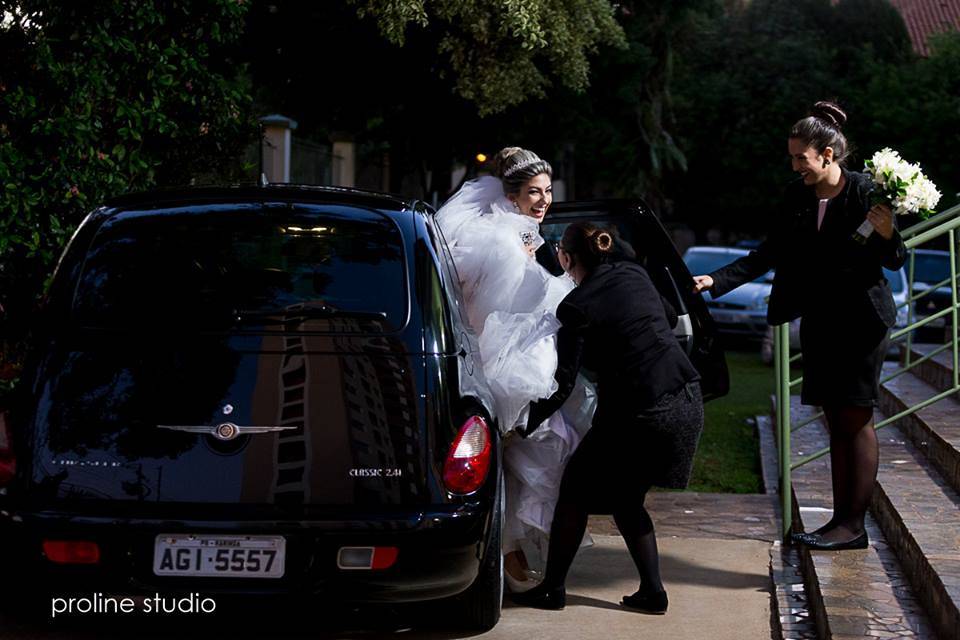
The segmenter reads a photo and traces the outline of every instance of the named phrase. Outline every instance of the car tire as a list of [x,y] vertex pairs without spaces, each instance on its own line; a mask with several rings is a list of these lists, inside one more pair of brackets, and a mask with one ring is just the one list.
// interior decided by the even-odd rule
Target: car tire
[[463,627],[472,630],[487,631],[493,628],[500,619],[504,589],[502,539],[504,500],[504,486],[501,472],[497,505],[492,518],[490,536],[481,562],[478,576],[472,585],[455,599],[457,607],[457,620],[461,621]]

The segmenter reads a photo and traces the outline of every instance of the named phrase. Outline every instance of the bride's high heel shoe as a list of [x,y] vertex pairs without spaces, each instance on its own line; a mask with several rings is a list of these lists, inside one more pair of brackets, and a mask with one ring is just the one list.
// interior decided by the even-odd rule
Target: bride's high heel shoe
[[509,591],[512,593],[522,593],[527,591],[538,585],[542,579],[542,575],[538,572],[529,569],[524,571],[526,578],[525,580],[518,580],[506,570],[504,572],[504,578]]
[[509,592],[514,593],[523,593],[537,584],[530,580],[519,581],[507,572],[504,572],[504,578]]
[[537,585],[542,579],[542,575],[538,572],[531,570],[527,564],[526,558],[522,550],[517,549],[507,553],[504,556],[504,580],[509,591],[513,593],[523,593]]

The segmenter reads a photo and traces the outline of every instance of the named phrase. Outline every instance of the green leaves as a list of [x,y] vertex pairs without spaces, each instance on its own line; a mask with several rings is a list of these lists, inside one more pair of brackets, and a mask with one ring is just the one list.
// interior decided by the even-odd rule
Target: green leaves
[[556,82],[567,88],[582,92],[588,86],[589,54],[596,52],[600,46],[626,47],[626,41],[623,30],[614,18],[614,6],[606,0],[434,0],[428,10],[425,0],[352,0],[361,18],[375,18],[382,35],[394,44],[403,47],[408,35],[430,28],[443,34],[437,42],[437,51],[446,61],[446,71],[453,80],[456,93],[477,105],[480,115],[494,114],[533,98],[543,97],[547,87]]
[[[112,196],[163,184],[183,184],[199,173],[211,173],[239,154],[256,130],[251,121],[251,100],[243,85],[243,66],[223,64],[227,49],[235,45],[243,31],[247,3],[228,0],[171,4],[160,0],[144,0],[133,3],[63,3],[52,0],[25,0],[0,4],[14,19],[0,28],[0,36],[9,47],[0,76],[0,173],[4,186],[0,193],[0,301],[8,311],[3,334],[12,335],[25,328],[26,319],[69,235],[91,207]],[[198,42],[196,32],[207,33],[208,42]],[[204,122],[208,133],[200,134]]]

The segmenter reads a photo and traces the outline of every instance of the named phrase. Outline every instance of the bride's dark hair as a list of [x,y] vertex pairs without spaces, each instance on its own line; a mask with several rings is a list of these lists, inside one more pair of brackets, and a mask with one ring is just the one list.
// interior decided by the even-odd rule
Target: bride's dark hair
[[574,222],[567,227],[560,242],[560,248],[573,258],[575,262],[581,265],[589,272],[614,258],[617,247],[622,244],[615,229],[603,228],[588,222]]
[[832,147],[835,161],[840,164],[844,164],[851,151],[850,145],[841,130],[847,119],[846,113],[835,103],[826,101],[819,101],[812,106],[809,116],[798,121],[791,129],[789,137],[798,139],[808,146],[814,148],[821,156],[827,147]]
[[493,175],[501,179],[505,193],[513,195],[519,193],[525,183],[537,175],[546,174],[552,178],[552,168],[549,163],[543,160],[535,152],[518,147],[505,147],[493,157],[492,162]]

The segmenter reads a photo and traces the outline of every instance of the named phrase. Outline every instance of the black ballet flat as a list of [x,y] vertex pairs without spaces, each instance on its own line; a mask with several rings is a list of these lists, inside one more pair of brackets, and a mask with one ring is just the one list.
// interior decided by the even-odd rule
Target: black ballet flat
[[807,545],[809,543],[815,543],[820,539],[820,534],[808,532],[802,532],[800,533],[793,533],[791,536],[791,541],[795,544]]
[[518,593],[513,593],[509,594],[510,599],[515,603],[524,606],[542,609],[553,610],[562,610],[565,606],[565,587],[561,586],[557,587],[545,587],[540,585],[527,591]]
[[[810,549],[832,551],[849,550],[866,549],[869,545],[869,540],[865,531],[862,534],[848,541],[838,542],[830,542],[823,540],[822,536],[815,534],[795,534],[793,537],[794,541],[805,545]],[[796,536],[804,536],[800,539]]]
[[645,594],[638,590],[637,592],[631,595],[624,596],[621,601],[622,606],[644,613],[654,615],[662,615],[666,613],[668,606],[668,600],[667,593],[663,591]]

